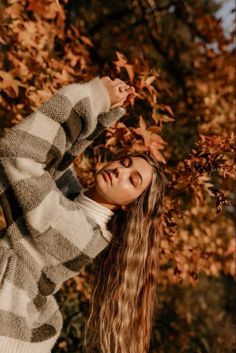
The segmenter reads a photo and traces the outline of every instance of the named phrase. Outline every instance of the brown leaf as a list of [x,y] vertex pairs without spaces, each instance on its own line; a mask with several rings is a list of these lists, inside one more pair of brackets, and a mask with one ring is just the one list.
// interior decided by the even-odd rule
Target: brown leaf
[[165,109],[173,118],[174,116],[174,114],[170,106],[166,106],[165,104]]
[[154,141],[150,146],[150,151],[156,159],[156,160],[161,162],[165,164],[166,164],[166,161],[164,157],[161,152],[157,149],[157,145]]
[[16,4],[13,4],[5,9],[4,9],[3,13],[4,17],[11,16],[9,17],[15,18],[19,18],[21,14],[22,8],[22,4],[18,3],[14,3]]
[[0,71],[0,76],[2,79],[2,81],[0,81],[0,89],[4,90],[4,91],[6,90],[11,97],[13,92],[13,96],[18,96],[19,94],[19,86],[24,87],[24,85],[18,80],[14,79],[13,74],[12,76],[11,72]]
[[150,76],[145,79],[145,83],[148,85],[150,85],[156,80],[156,76]]
[[124,66],[127,71],[130,81],[133,82],[134,78],[134,70],[132,65],[127,64],[125,65]]
[[52,0],[46,1],[28,0],[29,5],[28,5],[27,9],[36,13],[42,18],[49,19],[55,19],[60,13],[60,16],[63,16],[63,11],[58,1]]
[[89,38],[83,35],[80,35],[80,39],[81,39],[83,43],[91,47],[93,47],[93,44]]

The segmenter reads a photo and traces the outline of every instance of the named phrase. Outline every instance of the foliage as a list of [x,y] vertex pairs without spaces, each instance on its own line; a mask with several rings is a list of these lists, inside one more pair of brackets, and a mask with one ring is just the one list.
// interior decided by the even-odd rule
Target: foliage
[[[58,88],[71,82],[88,80],[97,75],[109,74],[113,77],[118,76],[134,86],[138,95],[123,119],[114,126],[106,130],[75,162],[78,175],[84,185],[90,186],[93,181],[94,170],[121,151],[150,151],[158,161],[165,164],[170,183],[165,205],[164,231],[160,245],[160,259],[161,263],[159,283],[164,288],[177,283],[196,284],[200,273],[210,276],[218,276],[222,273],[234,276],[233,207],[236,201],[234,188],[235,172],[233,161],[234,143],[233,97],[234,93],[234,59],[235,51],[232,47],[233,33],[226,37],[220,20],[214,15],[219,6],[217,1],[194,0],[164,0],[102,1],[92,0],[88,1],[24,0],[6,0],[0,3],[1,28],[0,33],[0,127],[2,131],[19,122],[44,101]],[[85,289],[87,281],[83,281],[85,286],[77,287],[76,283],[81,281],[82,275],[67,283],[61,293],[61,297],[72,290],[71,297],[72,302],[76,293],[89,299]],[[78,304],[80,309],[76,314],[79,322],[85,306]],[[71,310],[66,306],[64,313]]]
[[200,280],[195,287],[175,285],[170,287],[166,290],[160,288],[159,295],[159,314],[155,323],[154,332],[150,352],[153,353],[162,353],[166,352],[171,353],[190,353],[194,352],[219,353],[232,353],[235,342],[235,330],[233,318],[233,313],[235,310],[234,298],[235,286],[231,277],[208,278],[202,275]]

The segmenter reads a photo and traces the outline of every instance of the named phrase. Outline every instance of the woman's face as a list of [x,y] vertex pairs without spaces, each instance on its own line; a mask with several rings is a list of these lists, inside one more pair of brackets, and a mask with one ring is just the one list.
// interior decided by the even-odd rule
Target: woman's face
[[152,166],[142,157],[126,157],[122,159],[110,162],[101,169],[96,172],[95,177],[95,187],[93,197],[96,201],[111,209],[127,205],[137,198],[149,185],[151,183],[153,170]]

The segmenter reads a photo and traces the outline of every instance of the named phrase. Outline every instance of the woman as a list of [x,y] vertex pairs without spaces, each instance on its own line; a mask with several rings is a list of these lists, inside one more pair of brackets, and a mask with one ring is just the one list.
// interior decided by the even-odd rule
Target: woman
[[[112,204],[115,208],[114,215],[109,223],[113,238],[110,245],[97,257],[94,275],[95,280],[91,304],[91,312],[87,327],[89,337],[88,352],[94,352],[93,347],[101,347],[101,352],[122,353],[147,353],[149,345],[155,304],[157,272],[158,268],[158,250],[161,227],[161,217],[164,194],[167,180],[158,163],[149,155],[142,153],[130,153],[108,164],[95,175],[95,188],[100,189],[97,193],[96,200],[103,201],[107,208]],[[111,172],[111,184],[105,185],[99,185],[99,174],[104,171]],[[94,190],[87,194],[93,197]],[[113,193],[110,188],[114,188]]]
[[[121,80],[105,78],[96,79],[84,84],[72,84],[61,89],[37,111],[15,126],[0,141],[0,195],[7,226],[3,231],[0,249],[0,352],[9,353],[50,353],[60,333],[62,326],[62,318],[53,294],[60,289],[62,283],[79,272],[82,267],[100,254],[100,264],[97,268],[100,281],[94,290],[93,306],[89,323],[89,331],[94,336],[91,340],[92,349],[97,346],[104,353],[123,352],[141,353],[147,350],[150,333],[153,301],[155,297],[154,286],[157,263],[156,254],[158,239],[158,223],[164,190],[165,178],[157,163],[148,155],[132,155],[112,162],[96,173],[94,189],[84,191],[73,177],[70,167],[74,158],[86,148],[100,132],[118,120],[125,113],[121,106],[128,102],[135,91]],[[95,320],[99,320],[99,338],[95,340],[94,333],[98,327],[94,325]]]

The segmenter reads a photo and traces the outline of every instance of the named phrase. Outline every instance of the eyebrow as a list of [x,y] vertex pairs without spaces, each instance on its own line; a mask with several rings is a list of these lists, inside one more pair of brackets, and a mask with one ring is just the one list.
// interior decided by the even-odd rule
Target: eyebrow
[[[126,157],[126,160],[127,158],[130,162],[129,166],[132,166],[133,162],[133,161],[132,157]],[[141,174],[137,171],[136,172],[138,175],[141,181],[141,182],[140,186],[143,182],[143,178]]]

